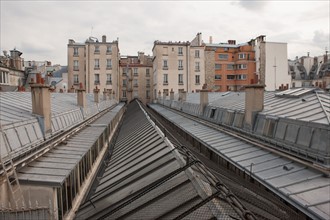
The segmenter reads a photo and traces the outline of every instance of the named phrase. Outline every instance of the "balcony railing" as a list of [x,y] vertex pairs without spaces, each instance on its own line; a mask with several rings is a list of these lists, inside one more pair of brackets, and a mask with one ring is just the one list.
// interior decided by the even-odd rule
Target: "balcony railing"
[[179,66],[178,69],[179,70],[183,70],[183,66]]
[[95,80],[94,83],[94,85],[100,85],[100,81],[99,80]]
[[168,70],[168,66],[163,66],[163,70]]
[[112,81],[106,81],[106,85],[111,85],[112,83]]
[[78,66],[74,66],[73,69],[75,71],[79,71],[79,67]]

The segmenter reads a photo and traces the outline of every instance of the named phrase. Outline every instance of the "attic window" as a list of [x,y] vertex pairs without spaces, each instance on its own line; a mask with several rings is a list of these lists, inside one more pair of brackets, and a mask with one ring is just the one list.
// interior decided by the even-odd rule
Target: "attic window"
[[214,108],[212,108],[211,111],[210,118],[214,118],[216,109]]

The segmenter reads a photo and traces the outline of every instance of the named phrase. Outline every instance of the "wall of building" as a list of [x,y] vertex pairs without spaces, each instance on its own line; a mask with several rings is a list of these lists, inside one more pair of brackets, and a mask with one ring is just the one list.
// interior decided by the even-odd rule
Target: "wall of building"
[[291,77],[288,71],[287,47],[287,43],[266,42],[265,45],[265,59],[266,57],[265,64],[265,80],[266,88],[264,88],[268,91],[273,91],[280,88],[279,87],[283,84],[284,85],[289,84],[289,88],[290,86],[291,81]]

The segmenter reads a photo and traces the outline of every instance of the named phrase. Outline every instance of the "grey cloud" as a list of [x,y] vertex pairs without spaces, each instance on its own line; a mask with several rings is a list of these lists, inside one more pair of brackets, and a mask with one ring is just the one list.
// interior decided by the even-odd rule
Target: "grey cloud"
[[241,0],[237,3],[241,6],[246,9],[254,11],[256,10],[260,10],[264,8],[267,4],[267,1],[255,0]]
[[329,33],[325,33],[322,31],[314,31],[313,43],[319,47],[321,49],[325,49],[326,46],[329,51],[330,37]]

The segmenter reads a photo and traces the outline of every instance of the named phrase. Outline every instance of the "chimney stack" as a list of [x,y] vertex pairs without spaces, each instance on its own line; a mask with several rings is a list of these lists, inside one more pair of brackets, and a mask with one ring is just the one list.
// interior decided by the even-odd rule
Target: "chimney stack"
[[212,36],[209,36],[209,44],[212,44],[213,42]]
[[102,43],[106,43],[106,35],[103,35],[102,38]]
[[202,115],[204,112],[205,107],[208,105],[208,90],[205,88],[207,88],[207,84],[204,84],[202,88],[202,90],[200,90],[200,108]]
[[103,95],[103,100],[106,101],[107,100],[108,92],[107,93],[106,88],[104,88]]
[[264,106],[264,90],[265,86],[260,84],[255,84],[253,85],[249,85],[245,86],[245,123],[249,129],[252,129],[253,127],[255,115],[263,110]]
[[186,91],[182,91],[182,102],[185,102],[187,97],[187,92]]
[[94,102],[99,103],[99,93],[100,89],[98,89],[97,85],[96,87],[93,91],[94,95]]
[[51,133],[51,107],[50,94],[49,87],[48,85],[44,85],[40,73],[38,73],[37,76],[37,83],[33,83],[33,81],[32,80],[30,84],[31,88],[32,108],[32,113],[38,115],[38,119],[42,129],[44,136],[45,137],[47,133]]
[[77,88],[77,98],[78,106],[79,106],[84,109],[86,106],[86,93],[85,91],[87,90],[83,89],[82,83],[80,83],[80,86],[78,90]]
[[173,87],[170,92],[170,100],[173,101],[174,99],[174,94]]

